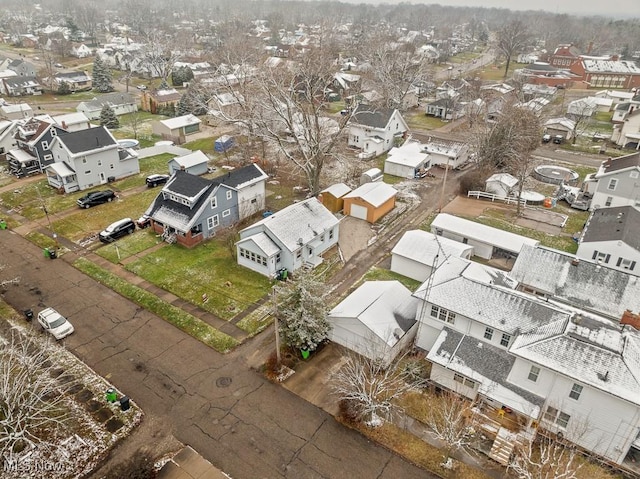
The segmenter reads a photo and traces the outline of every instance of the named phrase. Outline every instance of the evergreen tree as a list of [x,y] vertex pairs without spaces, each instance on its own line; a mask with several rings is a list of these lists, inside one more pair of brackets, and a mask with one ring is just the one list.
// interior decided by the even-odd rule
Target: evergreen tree
[[119,121],[113,109],[107,104],[102,107],[100,118],[100,125],[110,129],[119,128]]
[[64,95],[68,95],[72,93],[71,87],[70,86],[68,82],[64,81],[62,81],[59,85],[57,90],[57,94]]
[[112,77],[110,69],[102,61],[99,57],[96,57],[94,61],[93,68],[93,89],[97,91],[102,93],[106,93],[114,91],[112,84]]
[[193,72],[189,67],[184,66],[172,71],[171,80],[173,85],[180,87],[186,82],[192,81],[194,77]]

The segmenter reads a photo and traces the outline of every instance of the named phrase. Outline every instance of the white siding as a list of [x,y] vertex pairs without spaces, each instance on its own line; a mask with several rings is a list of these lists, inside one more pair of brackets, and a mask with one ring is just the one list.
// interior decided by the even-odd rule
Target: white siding
[[470,399],[475,399],[477,395],[477,386],[473,388],[468,387],[454,380],[454,372],[436,364],[433,364],[430,377],[433,381]]
[[415,280],[423,282],[428,278],[431,270],[431,266],[426,265],[396,254],[392,254],[391,265],[391,271],[398,273]]
[[[610,255],[609,261],[606,264],[603,260],[601,265],[635,275],[640,275],[640,252],[626,244],[618,241],[604,241],[602,242],[592,242],[580,243],[577,251],[576,256],[587,260],[593,260],[593,255],[595,251]],[[622,261],[626,260],[635,263],[633,270],[625,269]],[[620,266],[617,265],[620,260]]]

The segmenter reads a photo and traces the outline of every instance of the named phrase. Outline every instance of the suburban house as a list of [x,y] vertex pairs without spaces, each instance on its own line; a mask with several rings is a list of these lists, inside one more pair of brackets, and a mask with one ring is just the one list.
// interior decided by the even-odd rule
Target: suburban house
[[70,132],[91,128],[92,126],[89,119],[83,113],[77,112],[79,113],[71,113],[59,115],[54,116],[53,119],[57,125],[59,125],[63,129]]
[[474,249],[474,255],[485,259],[500,258],[515,259],[525,245],[536,246],[539,241],[458,217],[444,213],[439,213],[431,224],[431,230],[433,234],[471,245]]
[[72,45],[70,55],[78,58],[86,58],[94,54],[93,53],[92,49],[87,46],[83,43],[77,44]]
[[590,205],[591,210],[599,208],[640,204],[640,183],[638,179],[640,175],[640,152],[614,158],[610,158],[603,162],[596,173],[587,175],[581,187],[592,199]]
[[397,191],[394,187],[381,181],[366,183],[347,194],[343,196],[344,204],[344,214],[374,223],[394,208]]
[[419,300],[413,297],[411,291],[397,281],[366,281],[328,313],[327,320],[332,325],[328,339],[372,360],[379,361],[384,365],[388,365],[400,354],[404,352],[412,346],[418,327],[416,316]]
[[82,102],[76,107],[76,111],[84,113],[89,120],[98,120],[104,106],[109,106],[117,116],[135,112],[138,110],[137,100],[131,94],[119,92],[113,92],[96,97],[91,100]]
[[347,194],[352,191],[350,187],[343,183],[337,183],[322,190],[318,196],[319,201],[330,211],[334,213],[342,211],[344,206],[344,201],[343,197]]
[[610,268],[621,270],[640,277],[640,211],[634,206],[628,205],[617,207],[601,208],[592,211],[581,235],[576,256],[582,259],[588,259]]
[[505,198],[510,196],[518,182],[518,179],[507,173],[497,173],[490,176],[485,183],[485,191],[496,195],[501,198]]
[[379,108],[361,103],[356,108],[349,122],[349,126],[348,145],[362,149],[363,154],[367,157],[372,157],[377,156],[391,149],[394,145],[397,138],[403,138],[408,130],[408,127],[398,110]]
[[630,115],[636,111],[640,108],[640,95],[636,92],[632,92],[632,97],[620,102],[616,105],[614,109],[614,113],[611,121],[614,125],[622,123],[626,121],[628,115]]
[[13,120],[0,120],[0,157],[5,158],[8,151],[16,147],[17,143],[14,137],[15,132],[19,124],[19,121]]
[[177,171],[184,171],[193,175],[201,175],[207,173],[208,169],[208,157],[201,150],[197,150],[186,155],[176,157],[168,161],[169,174],[173,174]]
[[590,117],[597,112],[607,112],[611,110],[613,103],[612,99],[591,96],[571,101],[567,108],[567,114],[571,117]]
[[404,234],[391,251],[391,271],[422,282],[426,281],[434,269],[438,267],[450,256],[458,257],[469,259],[473,256],[473,246],[438,236],[424,230],[409,230]]
[[218,230],[229,226],[264,209],[266,175],[255,163],[211,179],[206,179],[177,169],[145,213],[151,218],[151,226],[156,233],[161,234],[164,240],[170,243],[177,243],[187,247],[192,247],[214,236]]
[[43,172],[46,167],[54,162],[51,146],[56,135],[63,130],[57,125],[51,117],[38,117],[17,123],[14,138],[16,141],[16,148],[9,150],[6,155],[10,173],[19,177],[35,174]]
[[401,146],[392,148],[389,152],[384,164],[384,173],[390,175],[409,179],[418,178],[429,169],[430,165],[429,158],[429,154],[424,151],[424,146],[420,143],[416,141],[407,141]]
[[[587,287],[593,292],[606,290],[607,273],[599,279],[596,263],[587,264],[561,252],[525,246],[512,271],[510,283],[493,274],[484,277],[469,269],[479,266],[459,258],[449,258],[413,295],[423,301],[416,316],[421,323],[416,340],[417,345],[428,352],[426,358],[432,362],[431,380],[474,401],[479,424],[473,425],[494,441],[490,456],[505,465],[517,442],[533,437],[541,430],[564,438],[612,463],[625,466],[640,447],[640,381],[638,377],[640,334],[636,329],[623,326],[640,320],[629,313],[616,322],[598,314],[596,303],[612,303],[611,299],[598,294],[586,302],[587,309],[581,309],[569,288],[563,289],[569,296],[565,298],[546,298],[516,289],[518,276],[531,274],[547,283],[547,290],[553,290],[552,283],[564,288],[569,276],[573,285],[576,279],[581,283],[579,297]],[[634,280],[635,297],[628,307],[638,307],[638,288]],[[624,308],[624,302],[613,307]]]
[[455,169],[460,167],[470,160],[470,156],[469,145],[461,141],[447,140],[431,137],[428,142],[423,145],[424,152],[429,153],[429,162],[430,166],[438,166],[449,169]]
[[35,65],[27,61],[19,59],[14,59],[9,62],[6,68],[15,72],[17,76],[24,77],[36,78],[38,71]]
[[172,89],[167,89],[148,91],[144,91],[141,100],[141,109],[155,114],[160,114],[169,111],[175,111],[176,106],[182,96],[177,90],[170,88]]
[[49,185],[66,193],[83,190],[128,176],[140,173],[137,153],[131,149],[120,146],[110,132],[103,126],[92,128],[70,132],[62,130],[51,130],[56,132],[49,146],[50,153],[44,156],[52,155],[53,163],[49,164],[45,170]]
[[223,122],[226,120],[232,120],[238,117],[238,115],[241,111],[241,105],[245,98],[239,93],[234,91],[235,92],[223,92],[213,95],[208,105],[209,109],[207,113],[208,117],[208,123],[217,122],[215,121]]
[[315,198],[309,199],[296,203],[276,212],[240,231],[240,240],[236,243],[238,264],[269,277],[274,277],[279,270],[295,271],[304,266],[314,268],[323,262],[322,254],[338,242],[339,234],[339,220]]
[[28,104],[24,103],[20,103],[16,104],[7,104],[0,106],[0,118],[8,120],[16,120],[33,117],[33,110]]
[[67,84],[72,92],[91,90],[92,86],[92,79],[86,71],[81,72],[60,72],[55,74],[54,79],[55,86],[59,89],[63,82]]
[[445,120],[450,121],[458,119],[464,116],[465,112],[464,104],[463,105],[453,97],[442,97],[427,103],[424,114]]
[[569,140],[573,138],[575,127],[575,122],[568,118],[553,118],[546,121],[544,125],[545,132],[553,137],[556,136],[562,136],[565,140]]
[[169,140],[173,141],[177,144],[181,144],[185,142],[185,137],[200,131],[201,120],[193,114],[189,114],[187,115],[181,116],[158,121],[152,123],[152,129],[153,133],[160,136],[165,140]]
[[613,132],[610,140],[614,142],[619,146],[626,148],[635,148],[636,150],[640,149],[640,108],[637,107],[630,112],[625,111],[624,120],[613,126]]
[[41,95],[43,90],[42,86],[38,81],[36,77],[29,77],[13,76],[0,79],[0,92],[8,96],[13,97],[33,95]]

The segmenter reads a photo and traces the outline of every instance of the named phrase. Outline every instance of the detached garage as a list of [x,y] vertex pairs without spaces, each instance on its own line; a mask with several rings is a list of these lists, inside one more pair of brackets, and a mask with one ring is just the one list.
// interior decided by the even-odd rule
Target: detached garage
[[207,173],[208,169],[208,158],[202,151],[198,150],[190,154],[174,158],[168,162],[170,174],[174,174],[176,170],[181,170],[193,175],[201,175]]
[[328,339],[370,359],[379,360],[388,365],[401,353],[410,347],[416,334],[418,323],[416,319],[419,300],[413,297],[411,292],[398,281],[373,281],[366,282],[339,304],[329,313],[328,320],[332,326]]
[[398,191],[390,185],[383,182],[373,182],[364,184],[343,197],[344,203],[344,214],[368,221],[374,223],[390,211],[395,207],[395,199]]

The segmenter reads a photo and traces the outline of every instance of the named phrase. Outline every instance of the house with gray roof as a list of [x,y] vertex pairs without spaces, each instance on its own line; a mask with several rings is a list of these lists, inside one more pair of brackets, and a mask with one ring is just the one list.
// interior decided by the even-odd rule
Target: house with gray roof
[[379,108],[372,105],[368,105],[360,103],[357,107],[349,121],[349,126],[348,145],[361,149],[363,154],[367,157],[372,157],[377,156],[389,150],[393,147],[396,138],[403,138],[408,130],[408,126],[400,113],[397,109],[393,109]]
[[592,211],[580,238],[576,254],[577,258],[592,260],[604,266],[623,271],[640,277],[640,211],[634,206],[623,206],[621,207],[603,208]]
[[12,97],[35,95],[41,95],[43,90],[42,86],[35,76],[13,76],[0,79],[0,92],[5,95]]
[[[531,439],[542,430],[549,434],[558,435],[609,462],[636,472],[640,471],[633,460],[640,451],[640,332],[632,324],[640,325],[640,317],[627,312],[635,321],[612,320],[613,309],[638,309],[640,301],[634,277],[580,260],[560,259],[563,253],[524,245],[517,262],[521,264],[506,278],[488,271],[485,277],[470,269],[472,263],[460,258],[451,257],[441,264],[413,295],[421,301],[417,316],[420,325],[415,345],[427,351],[427,359],[432,362],[431,380],[437,385],[467,397],[476,403],[480,428],[488,438],[501,438],[494,442],[489,456],[505,464],[516,442]],[[626,276],[630,290],[616,297],[613,287],[623,285],[622,275]],[[586,286],[580,291],[580,283],[598,282],[598,287]],[[563,297],[548,292],[554,285]],[[607,280],[614,280],[611,287],[606,288]],[[529,272],[540,282],[527,278]],[[526,283],[518,283],[514,278],[525,279]],[[604,278],[596,278],[601,270]],[[593,294],[591,302],[585,297]]]
[[323,262],[322,254],[338,242],[339,232],[339,221],[318,199],[314,197],[289,206],[240,231],[240,240],[236,243],[238,264],[269,277],[275,276],[278,271],[283,268],[291,272],[304,266],[314,268]]
[[66,193],[86,189],[135,174],[140,172],[137,153],[129,148],[122,147],[104,126],[69,132],[62,130],[56,131],[49,148],[50,154],[53,158],[53,162],[46,167],[45,171],[49,185]]
[[589,210],[612,207],[640,204],[640,183],[638,179],[640,175],[640,151],[616,158],[609,158],[601,164],[596,174],[590,174],[586,176],[581,189],[592,197]]
[[168,242],[192,247],[212,237],[220,230],[235,224],[239,221],[264,209],[266,174],[258,165],[252,164],[231,171],[212,179],[202,178],[181,170],[175,171],[145,213],[151,220],[151,227]]
[[364,283],[329,312],[327,318],[332,327],[329,333],[329,339],[363,356],[386,365],[390,364],[397,356],[411,347],[418,327],[416,317],[419,300],[412,297],[412,293],[398,281],[369,281]]
[[131,94],[120,92],[114,92],[98,96],[91,100],[82,102],[76,107],[76,111],[84,113],[89,120],[95,120],[100,118],[103,107],[108,106],[112,109],[117,116],[135,112],[138,110],[138,102]]
[[58,90],[63,83],[67,84],[72,92],[91,90],[92,86],[92,80],[87,71],[79,72],[75,71],[73,72],[59,72],[55,74],[54,79],[55,88]]

